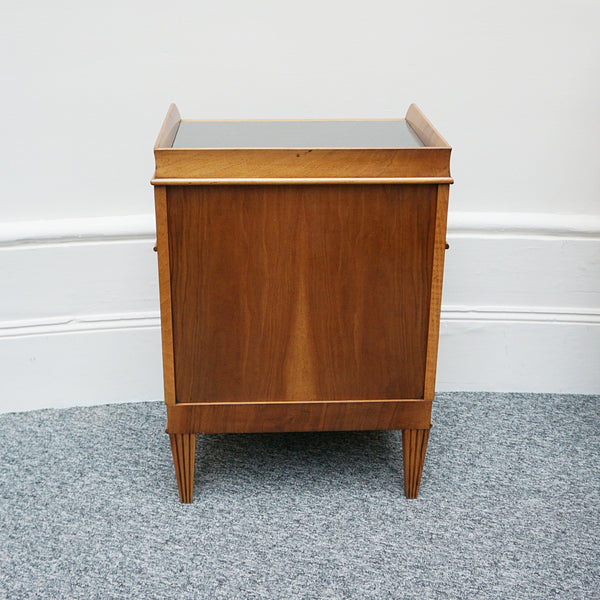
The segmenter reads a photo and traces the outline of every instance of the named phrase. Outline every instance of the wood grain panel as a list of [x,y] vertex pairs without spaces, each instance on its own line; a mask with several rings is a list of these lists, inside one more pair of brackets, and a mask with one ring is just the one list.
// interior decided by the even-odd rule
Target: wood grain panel
[[314,431],[380,430],[395,429],[421,429],[430,427],[432,402],[423,400],[394,400],[380,401],[365,401],[254,403],[210,403],[178,404],[167,407],[168,422],[167,432],[171,434],[200,433],[240,433]]
[[168,188],[168,212],[177,402],[338,400],[347,399],[423,398],[423,393],[437,187],[424,185],[284,186],[176,186]]
[[327,192],[321,187],[322,194],[313,194],[310,188],[302,188],[306,233],[302,246],[308,249],[303,278],[308,282],[311,325],[318,364],[318,388],[321,398],[422,398],[423,392],[435,210],[436,186],[354,186],[350,188],[337,186]]
[[195,402],[229,400],[284,400],[287,396],[284,378],[284,364],[289,346],[292,321],[292,303],[297,294],[296,257],[299,203],[290,201],[287,188],[251,186],[242,188],[196,186],[168,188],[174,333],[177,397],[179,402]]

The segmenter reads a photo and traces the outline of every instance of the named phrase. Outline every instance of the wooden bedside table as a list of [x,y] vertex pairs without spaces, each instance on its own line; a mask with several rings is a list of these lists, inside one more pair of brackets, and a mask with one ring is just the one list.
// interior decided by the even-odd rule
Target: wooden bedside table
[[406,497],[417,497],[428,439],[435,381],[450,172],[450,147],[416,106],[410,106],[405,119],[358,121],[210,121],[182,120],[175,105],[171,105],[155,146],[155,193],[165,396],[167,420],[181,502],[192,502],[196,433],[402,429]]

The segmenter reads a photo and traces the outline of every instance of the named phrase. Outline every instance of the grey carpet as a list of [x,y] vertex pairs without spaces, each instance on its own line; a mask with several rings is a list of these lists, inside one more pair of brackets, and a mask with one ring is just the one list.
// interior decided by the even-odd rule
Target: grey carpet
[[179,505],[170,450],[164,430],[165,412],[161,403],[130,404],[0,415],[0,598],[104,599],[115,598],[299,599],[376,598],[541,598],[600,598],[600,397],[480,393],[438,395],[434,404],[434,420],[419,500],[404,499],[400,432],[384,432],[198,436],[194,505]]

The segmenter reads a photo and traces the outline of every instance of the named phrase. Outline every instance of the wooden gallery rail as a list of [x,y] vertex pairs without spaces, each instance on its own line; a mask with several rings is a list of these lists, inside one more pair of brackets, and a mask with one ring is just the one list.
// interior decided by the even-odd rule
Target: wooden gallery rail
[[155,145],[155,194],[165,396],[167,420],[181,502],[192,502],[196,433],[402,429],[405,491],[407,498],[417,498],[429,433],[435,381],[448,202],[450,147],[416,106],[411,104],[405,119],[358,121],[214,121],[182,120],[172,104]]

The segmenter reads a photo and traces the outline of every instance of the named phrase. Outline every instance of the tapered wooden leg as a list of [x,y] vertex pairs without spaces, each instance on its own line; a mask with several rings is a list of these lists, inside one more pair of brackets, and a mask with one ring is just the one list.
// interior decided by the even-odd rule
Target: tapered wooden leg
[[196,434],[169,434],[180,499],[181,503],[192,503],[193,499],[194,468],[195,458],[195,450]]
[[429,434],[429,429],[408,429],[402,431],[403,453],[404,472],[405,494],[407,498],[412,499],[417,498],[422,474]]

